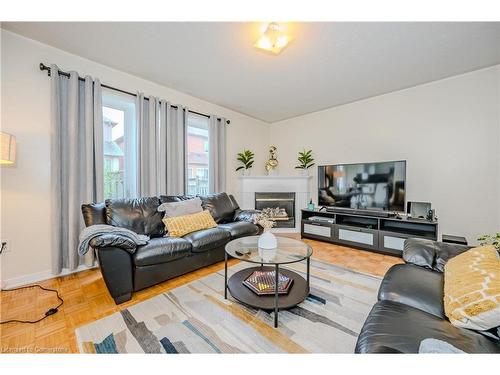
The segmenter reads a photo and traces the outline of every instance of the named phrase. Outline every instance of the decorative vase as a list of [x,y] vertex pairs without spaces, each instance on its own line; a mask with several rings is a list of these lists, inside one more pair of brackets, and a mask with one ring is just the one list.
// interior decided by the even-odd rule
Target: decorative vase
[[250,168],[246,169],[244,167],[242,175],[245,176],[249,176],[251,172]]
[[260,248],[259,246],[258,253],[261,259],[265,262],[269,262],[271,261],[275,258],[277,250],[276,248],[272,249],[268,249]]
[[301,173],[300,171],[301,176],[305,176],[305,177],[309,176],[309,169],[301,169]]
[[258,243],[259,251],[262,247],[262,249],[275,249],[277,246],[277,240],[273,233],[269,231],[265,231],[264,233],[259,236]]

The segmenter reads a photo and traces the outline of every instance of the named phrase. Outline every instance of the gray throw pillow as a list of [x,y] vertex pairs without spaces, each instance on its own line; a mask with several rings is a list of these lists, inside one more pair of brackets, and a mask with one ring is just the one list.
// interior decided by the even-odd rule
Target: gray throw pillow
[[176,202],[162,203],[158,208],[158,212],[164,212],[164,217],[175,217],[193,214],[197,213],[202,211],[202,202],[200,198],[196,197],[195,198],[187,200]]

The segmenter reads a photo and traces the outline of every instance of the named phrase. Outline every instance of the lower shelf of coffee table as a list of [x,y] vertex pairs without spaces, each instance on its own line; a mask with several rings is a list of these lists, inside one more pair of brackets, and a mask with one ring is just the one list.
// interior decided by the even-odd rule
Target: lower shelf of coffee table
[[[243,281],[255,271],[274,271],[275,267],[266,266],[262,267],[258,266],[245,269],[237,272],[228,279],[228,290],[233,297],[240,302],[249,306],[265,310],[273,310],[275,307],[275,295],[264,295],[260,296],[256,294],[243,284]],[[284,275],[293,279],[293,283],[288,294],[280,294],[278,298],[278,306],[281,310],[293,307],[305,300],[309,293],[309,287],[305,279],[297,273],[284,268],[280,268],[279,273]]]

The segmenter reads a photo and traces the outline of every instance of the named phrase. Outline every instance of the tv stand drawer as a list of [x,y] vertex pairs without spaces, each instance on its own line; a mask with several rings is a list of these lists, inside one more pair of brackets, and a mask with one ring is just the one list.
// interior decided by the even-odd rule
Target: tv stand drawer
[[396,254],[401,255],[404,248],[404,241],[412,236],[410,235],[399,233],[384,231],[379,231],[379,248],[383,251]]
[[352,245],[364,248],[371,249],[376,249],[378,246],[378,235],[376,230],[343,226],[337,226],[336,234],[335,238],[338,242],[343,243],[348,245]]
[[304,223],[303,226],[303,233],[307,234],[311,234],[317,236],[325,237],[329,239],[332,237],[332,226],[328,225],[320,225],[316,224]]

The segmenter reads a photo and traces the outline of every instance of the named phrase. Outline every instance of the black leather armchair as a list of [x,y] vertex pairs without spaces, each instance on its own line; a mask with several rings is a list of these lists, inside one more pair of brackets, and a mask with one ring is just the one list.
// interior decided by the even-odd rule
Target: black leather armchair
[[378,302],[374,305],[365,322],[357,341],[355,353],[418,353],[421,341],[427,338],[432,338],[444,341],[467,353],[500,353],[500,342],[476,331],[456,327],[451,324],[444,314],[443,300],[444,286],[443,267],[447,260],[469,249],[469,247],[419,239],[407,239],[405,243],[403,258],[407,263],[393,266],[386,274],[381,284],[378,295]]
[[131,248],[131,244],[119,238],[109,238],[90,242],[96,251],[103,277],[107,287],[116,304],[130,300],[134,292],[197,269],[224,260],[224,246],[232,239],[261,233],[261,228],[253,223],[254,210],[241,210],[233,197],[224,193],[201,197],[203,208],[209,210],[217,223],[218,227],[190,233],[182,238],[176,238],[166,235],[161,213],[156,210],[161,203],[178,201],[192,198],[185,196],[167,196],[127,199],[107,200],[103,203],[85,204],[81,207],[86,226],[97,224],[105,224],[127,228],[137,233],[147,235],[152,239],[145,245]]

